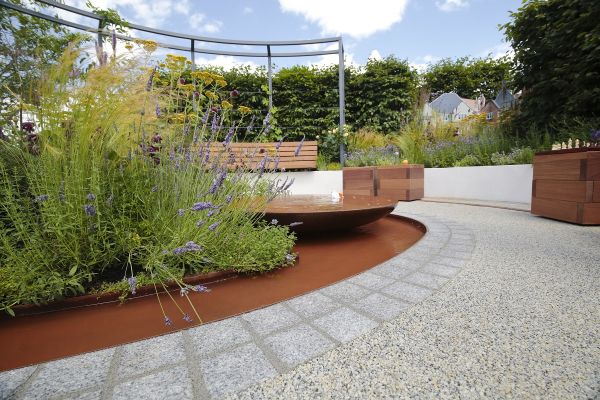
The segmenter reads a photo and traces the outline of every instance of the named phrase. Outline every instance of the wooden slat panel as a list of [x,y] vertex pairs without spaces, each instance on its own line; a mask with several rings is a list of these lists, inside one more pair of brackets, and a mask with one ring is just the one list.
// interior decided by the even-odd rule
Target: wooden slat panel
[[593,182],[589,181],[542,180],[536,180],[535,189],[535,197],[540,198],[552,199],[579,202],[592,201],[593,187]]
[[[568,159],[566,160],[557,160],[553,162],[534,163],[533,170],[533,179],[539,180],[539,179],[562,180],[585,180],[585,171],[581,169],[585,167],[585,160],[581,159]],[[569,156],[573,154],[566,154],[563,156]],[[542,156],[546,158],[550,156]]]
[[600,203],[587,203],[583,205],[583,210],[582,219],[581,223],[587,225],[600,225]]
[[594,186],[593,193],[593,200],[591,201],[595,202],[600,203],[600,181],[594,181],[593,186]]
[[573,153],[558,154],[536,155],[534,157],[534,163],[539,163],[552,162],[568,160],[579,160],[587,158],[587,152],[575,152]]
[[578,223],[578,203],[574,202],[537,198],[538,197],[532,197],[531,213],[533,214],[574,223]]
[[343,168],[343,192],[347,195],[366,195],[373,196],[376,194],[375,183],[375,169],[366,167],[364,168]]
[[588,152],[587,166],[586,177],[587,180],[600,180],[600,152]]

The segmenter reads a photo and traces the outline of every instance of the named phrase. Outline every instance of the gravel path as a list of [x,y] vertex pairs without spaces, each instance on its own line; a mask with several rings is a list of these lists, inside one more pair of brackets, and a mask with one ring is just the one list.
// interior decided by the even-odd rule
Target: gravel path
[[582,227],[539,218],[522,211],[430,202],[399,203],[396,212],[424,222],[429,230],[423,239],[404,253],[362,274],[315,292],[244,315],[147,340],[33,366],[0,373],[0,399],[147,399],[238,398],[244,399],[345,398],[600,398],[600,227]]
[[289,373],[251,387],[235,396],[242,399],[271,398],[498,398],[548,398],[560,399],[600,397],[600,227],[582,227],[535,217],[523,212],[459,205],[416,202],[399,204],[395,212],[440,216],[450,222],[464,224],[475,232],[476,246],[471,259],[459,275],[430,297],[376,330],[310,361]]

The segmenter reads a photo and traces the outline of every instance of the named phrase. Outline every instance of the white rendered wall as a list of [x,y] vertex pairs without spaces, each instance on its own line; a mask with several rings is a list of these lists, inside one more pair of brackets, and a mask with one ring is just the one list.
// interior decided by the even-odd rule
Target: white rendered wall
[[[531,203],[532,173],[532,165],[508,165],[504,166],[462,167],[446,168],[425,168],[425,198],[449,198],[505,202],[526,203]],[[306,172],[289,172],[278,174],[270,174],[281,178],[292,177],[296,180],[289,191],[293,194],[328,194],[334,191],[339,192],[343,191],[342,171],[310,171]]]
[[294,182],[289,190],[293,194],[329,194],[333,192],[342,192],[343,188],[343,184],[342,171],[304,171],[302,172],[289,172],[273,174],[266,174],[269,178],[274,177],[278,177],[283,180],[286,177],[294,178]]
[[487,166],[473,167],[433,168],[425,168],[425,198],[451,198],[520,203],[531,203],[532,185],[532,178],[533,170],[530,164],[524,165]]

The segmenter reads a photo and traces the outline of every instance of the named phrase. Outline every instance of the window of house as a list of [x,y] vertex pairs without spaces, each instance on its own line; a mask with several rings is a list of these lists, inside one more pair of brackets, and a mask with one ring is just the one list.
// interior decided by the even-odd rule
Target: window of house
[[486,118],[486,120],[492,120],[494,117],[494,113],[492,112],[488,112]]

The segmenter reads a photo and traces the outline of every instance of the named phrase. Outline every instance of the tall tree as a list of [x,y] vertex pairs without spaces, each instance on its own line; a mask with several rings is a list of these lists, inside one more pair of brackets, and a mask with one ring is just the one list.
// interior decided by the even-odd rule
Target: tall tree
[[481,58],[475,58],[464,57],[453,60],[448,58],[442,60],[430,66],[423,76],[426,87],[434,98],[443,93],[452,91],[465,98],[474,98],[482,94],[487,98],[494,98],[504,82],[506,82],[510,88],[511,78],[511,65],[510,60],[506,57],[496,59],[491,57]]
[[556,121],[581,120],[591,121],[600,117],[600,2],[596,0],[528,0],[515,12],[511,13],[512,21],[502,26],[515,52],[514,60],[516,73],[515,82],[524,92],[519,119],[525,122],[546,126]]

